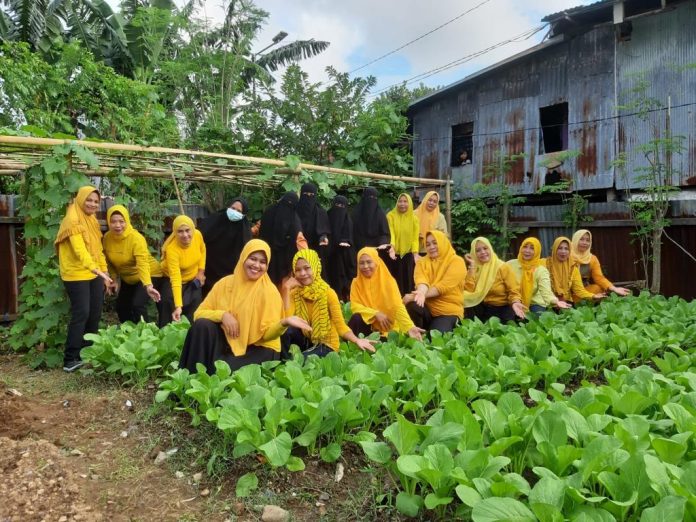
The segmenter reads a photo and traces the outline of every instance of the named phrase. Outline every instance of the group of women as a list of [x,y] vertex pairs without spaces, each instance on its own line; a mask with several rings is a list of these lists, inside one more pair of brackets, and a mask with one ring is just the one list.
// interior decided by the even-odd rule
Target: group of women
[[[375,332],[383,337],[393,330],[419,340],[429,330],[451,331],[465,315],[483,320],[496,316],[505,322],[550,308],[566,308],[583,299],[601,299],[608,290],[625,296],[629,290],[615,286],[602,275],[600,263],[591,252],[592,233],[581,229],[570,238],[557,238],[548,257],[543,259],[539,240],[527,237],[521,244],[517,258],[506,263],[498,258],[486,237],[476,237],[464,258],[457,255],[449,240],[437,192],[428,192],[416,210],[409,194],[399,194],[394,208],[386,215],[378,205],[376,189],[367,187],[351,218],[346,197],[336,196],[328,213],[317,203],[317,186],[305,184],[299,196],[289,192],[265,212],[260,222],[252,227],[247,219],[248,207],[243,198],[234,199],[226,209],[205,219],[198,228],[187,215],[174,218],[171,234],[163,244],[161,263],[152,257],[143,236],[132,227],[127,208],[116,204],[107,210],[108,231],[103,237],[96,216],[101,196],[95,186],[82,187],[69,206],[55,242],[59,258],[60,272],[72,307],[64,358],[64,370],[73,371],[81,366],[80,349],[85,346],[84,335],[98,330],[104,293],[117,293],[116,309],[120,322],[146,320],[149,298],[157,303],[160,327],[185,315],[191,323],[179,364],[193,371],[200,362],[212,373],[215,360],[226,360],[233,370],[247,364],[289,357],[292,344],[308,355],[323,356],[339,349],[341,338],[373,353],[375,341],[364,338]],[[350,300],[351,318],[346,324],[340,302]]]

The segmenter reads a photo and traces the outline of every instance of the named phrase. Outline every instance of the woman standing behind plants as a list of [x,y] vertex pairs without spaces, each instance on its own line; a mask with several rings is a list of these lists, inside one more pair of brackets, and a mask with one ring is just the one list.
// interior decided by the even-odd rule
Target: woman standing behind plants
[[179,215],[173,221],[172,232],[163,245],[161,266],[164,276],[162,284],[159,326],[163,327],[173,321],[179,321],[183,313],[192,324],[194,313],[202,301],[201,288],[205,282],[206,247],[201,233],[196,229],[192,219],[184,215]]
[[373,341],[358,338],[345,323],[337,295],[321,277],[321,262],[317,253],[310,249],[302,249],[296,253],[293,259],[293,276],[285,281],[283,291],[285,317],[297,316],[309,325],[311,329],[290,328],[282,335],[283,353],[287,356],[291,344],[295,344],[301,348],[305,356],[314,355],[322,357],[339,349],[341,338],[354,343],[362,350],[374,352]]
[[588,292],[595,294],[611,291],[621,296],[626,296],[630,294],[630,290],[626,288],[616,286],[604,276],[599,259],[591,252],[592,240],[592,235],[590,231],[585,229],[574,232],[571,243],[571,251],[572,259],[578,266],[583,285]]
[[67,209],[54,243],[58,253],[60,274],[70,301],[70,319],[64,353],[64,371],[72,372],[82,366],[80,350],[89,344],[84,340],[84,334],[97,332],[102,309],[105,287],[113,285],[113,281],[108,274],[106,261],[102,247],[102,234],[96,215],[100,205],[100,194],[94,186],[82,186]]
[[445,217],[441,213],[439,207],[439,194],[435,191],[428,191],[415,212],[415,214],[418,219],[420,228],[419,239],[419,252],[423,255],[426,251],[425,239],[428,232],[432,230],[438,230],[448,236],[447,226]]
[[355,275],[355,259],[353,245],[353,224],[348,209],[348,201],[346,197],[338,195],[334,198],[332,207],[328,212],[332,241],[329,247],[329,263],[325,268],[327,275],[327,281],[342,301],[349,301],[351,281]]
[[524,320],[525,310],[519,291],[519,284],[510,266],[499,259],[488,240],[484,237],[476,237],[471,244],[471,252],[465,256],[470,267],[465,280],[464,304],[467,309],[467,316],[478,317],[481,321],[485,321],[494,316],[505,322],[514,320],[515,316]]
[[524,239],[520,247],[517,259],[506,261],[515,274],[520,285],[521,303],[533,313],[541,313],[551,306],[563,309],[572,307],[572,305],[557,298],[552,291],[549,272],[545,265],[545,261],[541,258],[541,244],[537,238],[531,237]]
[[353,211],[353,221],[354,229],[353,234],[356,250],[359,250],[366,246],[374,247],[381,251],[386,255],[389,247],[390,235],[389,227],[386,216],[384,212],[379,205],[378,198],[378,192],[375,188],[367,187],[364,190],[360,201]]
[[160,301],[160,295],[153,285],[152,277],[160,278],[162,274],[159,264],[152,256],[149,251],[144,237],[136,230],[131,225],[129,213],[126,207],[121,205],[114,205],[107,210],[107,222],[109,230],[104,236],[103,243],[104,251],[108,264],[110,273],[113,279],[120,278],[120,283],[117,289],[116,311],[120,322],[132,321],[137,322],[142,319],[148,323],[147,307],[148,297],[157,303]]
[[545,259],[545,263],[550,274],[552,290],[558,299],[568,302],[576,302],[586,299],[600,299],[606,296],[602,293],[592,293],[587,291],[583,286],[579,270],[577,264],[572,260],[570,247],[571,241],[566,237],[561,236],[556,239],[553,244],[550,256]]
[[417,327],[427,330],[437,330],[444,333],[453,330],[457,322],[463,318],[463,298],[464,282],[467,272],[464,260],[456,254],[450,242],[443,232],[432,230],[426,234],[426,243],[427,257],[422,257],[416,265],[414,273],[415,291],[405,295],[403,301],[411,318]]
[[412,200],[408,194],[402,192],[398,197],[396,205],[387,215],[391,239],[391,244],[389,255],[392,261],[390,271],[396,280],[401,296],[413,291],[413,276],[415,265],[419,258],[419,234],[420,230],[418,218],[414,213]]

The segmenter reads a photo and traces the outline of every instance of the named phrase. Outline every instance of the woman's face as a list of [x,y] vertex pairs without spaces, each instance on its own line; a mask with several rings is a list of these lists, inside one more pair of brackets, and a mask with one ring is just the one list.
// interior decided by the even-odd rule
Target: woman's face
[[261,251],[257,251],[251,253],[244,262],[243,267],[246,276],[248,280],[256,281],[266,273],[267,269],[267,258],[265,252]]
[[475,246],[475,252],[478,262],[482,264],[488,262],[491,258],[491,253],[490,248],[486,244],[481,241],[478,241]]
[[437,195],[431,195],[428,199],[426,205],[427,210],[429,211],[433,211],[438,206],[439,198]]
[[578,242],[578,250],[580,253],[584,253],[591,245],[591,239],[589,234],[585,233],[580,238]]
[[407,212],[409,205],[407,197],[403,195],[398,199],[397,204],[397,209],[400,213],[404,213]]
[[85,201],[83,205],[83,211],[88,215],[94,215],[99,209],[100,198],[98,193],[96,191],[89,194]]
[[312,284],[314,280],[313,270],[308,262],[304,258],[299,258],[295,265],[294,273],[294,277],[304,286],[308,286]]
[[560,262],[564,262],[568,260],[570,252],[570,247],[568,241],[562,241],[558,247],[556,251],[556,259]]
[[117,235],[122,235],[126,227],[126,223],[124,218],[119,212],[114,212],[111,216],[108,225],[110,231]]
[[361,274],[365,277],[369,279],[373,276],[376,270],[376,264],[374,260],[367,254],[362,254],[359,260],[359,269]]
[[525,261],[529,261],[533,259],[535,254],[535,249],[533,244],[531,243],[525,243],[522,247],[522,257]]
[[243,214],[244,213],[242,204],[240,201],[236,201],[232,203],[229,208],[233,209]]
[[428,256],[432,259],[436,259],[439,255],[439,251],[437,241],[435,237],[431,234],[426,235],[426,241],[425,245]]
[[193,234],[193,230],[188,225],[184,224],[180,225],[176,232],[177,241],[180,245],[185,247],[190,245],[192,241]]

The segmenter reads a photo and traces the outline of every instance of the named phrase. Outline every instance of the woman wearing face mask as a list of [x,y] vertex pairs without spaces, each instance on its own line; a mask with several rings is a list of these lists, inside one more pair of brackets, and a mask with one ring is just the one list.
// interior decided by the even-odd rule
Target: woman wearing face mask
[[443,232],[432,230],[426,234],[426,245],[427,257],[422,257],[416,265],[414,275],[416,290],[404,296],[403,302],[406,306],[410,316],[417,327],[427,330],[437,330],[444,333],[453,330],[459,320],[463,319],[463,298],[464,282],[467,272],[464,260],[456,254],[450,242]]
[[107,222],[109,230],[104,236],[103,245],[111,276],[115,281],[117,277],[120,282],[115,289],[118,293],[116,304],[116,311],[120,322],[139,322],[141,319],[148,323],[147,305],[149,298],[156,302],[160,302],[160,295],[153,283],[153,278],[161,278],[162,274],[159,264],[149,252],[145,238],[131,226],[129,213],[126,207],[121,205],[114,205],[107,210]]
[[573,235],[571,245],[571,253],[572,259],[578,266],[583,283],[583,285],[587,291],[594,294],[599,293],[613,292],[621,296],[626,296],[630,294],[630,290],[626,288],[616,286],[604,276],[599,259],[591,252],[592,240],[592,235],[589,230],[583,229],[576,231]]
[[426,251],[425,243],[425,239],[428,232],[432,230],[438,230],[448,236],[447,226],[445,216],[439,211],[439,194],[435,191],[428,191],[421,203],[415,211],[415,214],[418,219],[420,228],[419,237],[419,252],[424,256]]
[[54,242],[58,255],[60,272],[70,303],[70,319],[64,354],[64,370],[71,373],[82,366],[80,350],[88,344],[84,339],[84,334],[97,332],[101,315],[105,286],[113,286],[113,281],[107,272],[107,265],[102,246],[102,234],[96,215],[100,205],[100,194],[94,186],[83,186],[67,209]]
[[529,237],[522,242],[517,258],[507,262],[514,273],[520,285],[520,292],[522,304],[532,312],[538,314],[553,306],[561,309],[570,308],[572,305],[557,298],[551,289],[550,276],[544,261],[541,257],[541,244],[537,238]]
[[419,234],[420,228],[418,219],[413,210],[413,204],[409,195],[405,193],[400,193],[395,208],[387,214],[387,220],[389,225],[391,241],[389,255],[392,261],[390,271],[396,280],[401,294],[405,295],[413,290],[413,276],[415,264],[419,259]]
[[164,326],[172,321],[179,321],[182,314],[188,318],[189,322],[193,322],[193,316],[202,299],[201,289],[205,282],[206,248],[202,235],[196,228],[192,219],[184,215],[179,215],[173,221],[172,232],[163,245],[161,266],[164,276],[162,283],[159,327]]
[[550,275],[552,289],[557,298],[566,302],[576,302],[586,299],[600,299],[606,296],[604,293],[594,293],[589,292],[584,288],[577,264],[572,260],[571,251],[571,241],[566,237],[561,236],[556,239],[553,244],[550,256],[545,259],[545,263]]
[[323,267],[327,274],[327,281],[342,301],[349,301],[350,285],[356,271],[353,244],[353,225],[348,208],[348,199],[339,195],[334,198],[332,207],[328,212],[332,241],[329,246],[328,266]]
[[340,338],[355,344],[362,350],[374,352],[373,341],[358,338],[345,323],[337,295],[321,278],[321,263],[317,253],[310,249],[304,249],[297,252],[293,259],[293,276],[284,282],[283,291],[284,308],[286,317],[296,315],[307,323],[312,329],[289,328],[283,335],[282,340],[284,353],[289,355],[289,349],[292,344],[298,345],[306,356],[315,355],[322,357],[332,352],[339,350]]
[[211,215],[201,222],[198,228],[202,234],[206,249],[205,284],[202,289],[202,294],[204,298],[218,280],[231,274],[236,265],[243,247],[251,238],[251,228],[247,218],[248,208],[246,201],[240,197],[232,200],[226,209]]
[[283,303],[278,290],[267,275],[271,252],[269,245],[262,240],[252,239],[244,247],[232,274],[220,279],[195,312],[193,324],[187,335],[178,367],[196,372],[196,363],[203,364],[209,374],[215,373],[215,361],[225,361],[233,371],[249,364],[256,364],[279,359],[281,348],[280,336],[289,327],[312,331],[306,321],[295,316],[283,317]]
[[422,330],[416,326],[410,317],[402,300],[397,283],[378,254],[377,250],[371,247],[364,247],[358,254],[358,273],[351,286],[350,300],[352,316],[348,324],[353,332],[367,336],[376,331],[383,337],[387,336],[388,332],[393,331],[406,334],[412,338],[422,340]]
[[525,309],[519,289],[519,284],[511,268],[497,257],[489,241],[483,237],[477,237],[472,241],[470,253],[466,255],[469,270],[465,281],[464,304],[467,309],[467,316],[478,317],[481,321],[485,321],[494,316],[505,322],[514,320],[515,316],[521,319],[525,318]]

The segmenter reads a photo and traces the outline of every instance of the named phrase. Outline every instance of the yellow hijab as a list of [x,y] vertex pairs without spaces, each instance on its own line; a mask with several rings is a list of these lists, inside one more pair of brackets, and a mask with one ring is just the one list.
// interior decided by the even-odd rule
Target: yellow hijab
[[[536,238],[530,237],[523,240],[518,253],[517,259],[522,269],[522,274],[520,284],[520,291],[522,302],[526,307],[530,306],[532,296],[534,280],[534,272],[537,267],[541,266],[545,263],[541,258],[541,242]],[[522,249],[526,244],[531,244],[534,249],[534,257],[530,260],[525,260],[522,254]]]
[[[581,264],[589,264],[591,260],[592,256],[591,250],[592,242],[592,235],[590,231],[585,229],[580,229],[573,234],[571,244],[571,255],[574,261]],[[586,234],[588,234],[590,239],[590,245],[584,253],[580,254],[578,250],[578,246],[580,239]]]
[[405,255],[411,252],[411,248],[414,240],[413,233],[414,228],[413,223],[415,219],[418,224],[418,219],[414,212],[412,198],[406,193],[400,193],[397,198],[397,202],[403,196],[407,198],[408,204],[408,208],[406,212],[400,213],[396,205],[386,216],[393,222],[394,242],[394,246],[397,254],[401,256]]
[[282,312],[282,300],[277,288],[272,282],[266,271],[259,279],[254,281],[247,278],[243,264],[252,253],[260,251],[264,252],[269,264],[271,257],[271,251],[269,246],[265,241],[258,239],[252,239],[243,248],[232,275],[221,280],[225,285],[224,292],[216,293],[223,298],[224,302],[211,303],[212,309],[223,309],[233,314],[239,323],[239,334],[238,338],[225,337],[235,356],[241,356],[245,354],[248,346],[258,342],[262,339],[267,329],[281,320]]
[[[464,304],[465,308],[475,307],[482,302],[490,290],[496,278],[499,269],[503,263],[498,257],[494,251],[491,244],[487,238],[483,237],[477,237],[471,242],[470,255],[473,260],[475,268],[475,278],[476,284],[473,292],[464,291]],[[485,263],[479,262],[476,253],[476,245],[480,242],[484,243],[490,249],[490,259]]]
[[572,271],[575,265],[571,254],[565,262],[558,261],[556,254],[558,249],[562,242],[567,242],[569,246],[572,241],[568,238],[560,235],[554,242],[551,251],[550,256],[546,258],[546,266],[550,273],[551,284],[553,292],[560,298],[564,300],[571,300],[571,279]]
[[393,322],[395,323],[396,313],[402,301],[398,285],[379,255],[376,249],[372,247],[364,247],[357,254],[358,265],[363,254],[369,256],[376,265],[373,275],[369,278],[362,275],[358,268],[357,277],[353,279],[351,286],[350,301],[354,302],[383,313]]
[[61,222],[54,244],[57,250],[59,244],[71,236],[81,234],[85,243],[87,249],[94,261],[98,262],[102,253],[102,248],[101,243],[102,233],[96,216],[86,214],[83,208],[85,202],[89,195],[95,192],[100,197],[99,191],[94,186],[84,186],[79,189],[72,203],[68,206],[65,216]]
[[109,240],[121,241],[128,237],[134,230],[131,224],[130,218],[128,210],[125,206],[121,205],[114,205],[107,210],[107,226],[110,222],[111,218],[114,213],[118,213],[121,214],[126,224],[126,226],[122,234],[118,235],[110,231],[105,234],[111,239]]
[[427,277],[429,287],[438,285],[443,278],[449,267],[452,261],[456,257],[456,253],[449,240],[443,232],[436,230],[430,230],[427,234],[433,236],[437,242],[438,250],[438,258],[432,259],[428,256],[421,258],[418,262],[421,267],[422,273]]
[[[327,294],[329,286],[321,277],[322,265],[317,252],[311,249],[301,249],[293,256],[292,267],[294,273],[298,259],[304,259],[310,265],[313,275],[313,281],[311,285],[301,287],[294,290],[293,297],[296,314],[311,324],[312,330],[309,334],[311,341],[316,344],[326,342],[331,332],[331,324],[329,315]],[[314,301],[311,318],[307,308],[305,300]]]
[[[428,191],[416,210],[415,213],[419,221],[420,227],[420,236],[425,237],[427,233],[433,229],[436,225],[440,215],[439,204],[439,194],[435,191]],[[438,204],[433,211],[427,211],[427,200],[434,195],[438,198]],[[438,248],[440,244],[438,240]]]
[[177,230],[183,225],[189,226],[193,231],[191,244],[186,247],[179,245],[182,248],[189,248],[193,246],[199,247],[203,240],[202,234],[196,229],[194,221],[189,217],[185,215],[178,215],[173,222],[171,234],[165,241],[162,247],[162,261],[164,262],[166,258],[166,250],[169,245],[177,240]]

